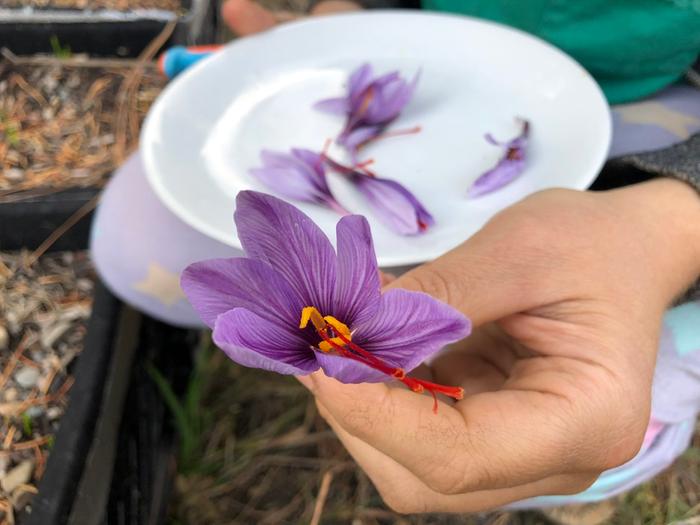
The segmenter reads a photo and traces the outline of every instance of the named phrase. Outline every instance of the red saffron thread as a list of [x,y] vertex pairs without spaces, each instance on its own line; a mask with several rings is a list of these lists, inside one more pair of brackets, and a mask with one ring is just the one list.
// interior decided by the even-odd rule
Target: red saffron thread
[[354,354],[328,337],[324,329],[316,329],[320,337],[334,348],[343,356],[357,361],[399,380],[414,392],[421,393],[426,390],[430,392],[434,400],[433,412],[437,413],[438,408],[437,393],[441,393],[449,397],[459,400],[463,398],[464,390],[460,387],[455,387],[443,385],[407,376],[404,370],[400,368],[394,367],[383,361],[354,343],[337,330],[334,330],[336,336],[340,338],[348,347],[359,355]]

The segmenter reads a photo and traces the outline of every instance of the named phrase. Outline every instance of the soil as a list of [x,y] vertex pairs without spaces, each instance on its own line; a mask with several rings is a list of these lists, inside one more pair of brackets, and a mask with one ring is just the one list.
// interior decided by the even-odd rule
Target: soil
[[64,252],[45,255],[32,263],[30,254],[26,252],[0,253],[0,417],[0,524],[12,523],[14,514],[29,505],[44,471],[57,429],[67,404],[74,379],[71,374],[72,365],[81,351],[92,304],[92,294],[95,275],[86,252]]

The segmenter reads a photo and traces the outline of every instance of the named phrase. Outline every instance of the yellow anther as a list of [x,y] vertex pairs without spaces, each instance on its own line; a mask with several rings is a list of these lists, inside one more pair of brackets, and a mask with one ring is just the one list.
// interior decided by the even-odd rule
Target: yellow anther
[[[312,306],[306,306],[302,310],[299,328],[303,329],[307,327],[310,321],[318,332],[323,332],[324,336],[329,338],[319,342],[318,347],[322,352],[329,352],[337,348],[335,346],[345,346],[347,341],[351,341],[351,332],[349,327],[332,316],[322,317],[318,309]],[[332,328],[338,336],[330,338],[331,334],[326,331]]]
[[299,328],[303,329],[307,327],[309,320],[313,324],[316,330],[320,330],[324,329],[327,325],[320,313],[315,307],[311,306],[307,306],[302,309],[301,318]]
[[341,347],[345,345],[345,342],[339,337],[335,337],[326,341],[322,341],[318,344],[318,348],[322,351],[326,353],[336,349],[338,348],[334,344]]
[[343,323],[339,321],[335,318],[331,316],[326,316],[322,319],[328,324],[331,325],[336,332],[343,335],[346,339],[351,340],[351,332],[349,328]]

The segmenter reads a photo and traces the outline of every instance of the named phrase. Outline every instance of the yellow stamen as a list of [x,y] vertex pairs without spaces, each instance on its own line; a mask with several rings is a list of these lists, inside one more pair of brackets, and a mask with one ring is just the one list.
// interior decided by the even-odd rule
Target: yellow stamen
[[318,348],[325,353],[327,353],[337,348],[333,345],[343,346],[345,345],[344,341],[339,337],[335,337],[330,339],[327,341],[322,341],[318,343]]
[[320,313],[315,307],[311,306],[307,306],[302,309],[300,324],[299,328],[303,329],[307,327],[309,320],[313,324],[316,330],[320,330],[325,329],[327,325]]
[[331,316],[326,316],[323,318],[327,324],[331,325],[335,331],[343,335],[348,339],[351,340],[351,333],[350,329],[346,325],[335,318]]
[[[326,330],[330,327],[337,333],[345,337],[346,340],[351,340],[351,332],[349,327],[332,316],[328,316],[322,317],[318,309],[312,306],[306,306],[302,310],[299,328],[303,329],[307,327],[310,321],[316,330],[321,331]],[[345,342],[341,337],[337,336],[320,342],[318,348],[324,352],[328,352],[334,349],[334,344],[340,346],[345,346]]]

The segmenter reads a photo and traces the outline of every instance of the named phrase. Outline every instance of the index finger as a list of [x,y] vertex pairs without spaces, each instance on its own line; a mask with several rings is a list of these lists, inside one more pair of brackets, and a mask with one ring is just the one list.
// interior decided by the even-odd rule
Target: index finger
[[467,398],[452,406],[441,403],[437,414],[433,413],[433,402],[431,398],[382,384],[342,384],[317,372],[312,375],[313,391],[339,425],[346,431],[390,457],[405,467],[432,489],[444,494],[453,494],[511,487],[533,482],[553,475],[591,470],[591,466],[572,465],[570,445],[571,435],[556,416],[561,410],[561,397],[544,393],[518,390],[481,393]]

